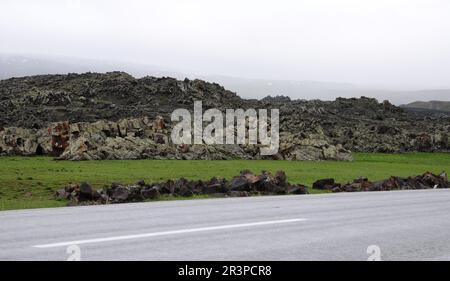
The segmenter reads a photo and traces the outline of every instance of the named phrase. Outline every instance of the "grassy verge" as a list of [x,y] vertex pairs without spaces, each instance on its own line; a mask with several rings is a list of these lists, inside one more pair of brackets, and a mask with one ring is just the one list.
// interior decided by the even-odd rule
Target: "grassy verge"
[[[405,176],[420,174],[426,171],[438,173],[444,170],[450,171],[450,153],[444,153],[373,154],[372,154],[360,153],[355,155],[355,162],[347,162],[326,161],[318,162],[296,161],[241,160],[215,161],[144,160],[83,161],[79,162],[63,161],[56,161],[48,157],[0,157],[0,210],[65,206],[65,202],[54,200],[52,196],[54,191],[71,182],[87,181],[98,189],[114,181],[126,184],[132,183],[139,179],[143,179],[147,182],[158,181],[183,177],[190,179],[208,179],[214,176],[229,178],[236,175],[243,169],[249,169],[256,173],[265,170],[273,171],[283,170],[287,173],[289,182],[305,184],[311,186],[314,181],[321,178],[332,177],[339,182],[346,182],[360,176],[365,176],[372,180],[378,180],[386,178],[392,175]],[[308,189],[313,193],[318,191]]]

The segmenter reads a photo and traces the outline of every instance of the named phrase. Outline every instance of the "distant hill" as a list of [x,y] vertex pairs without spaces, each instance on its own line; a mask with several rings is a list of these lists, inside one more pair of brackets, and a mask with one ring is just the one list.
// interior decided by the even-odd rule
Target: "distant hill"
[[417,109],[428,110],[437,111],[450,112],[450,101],[415,101],[417,102],[408,103],[410,104],[401,105],[401,107],[411,109]]
[[0,79],[6,79],[16,77],[21,77],[37,75],[56,74],[81,73],[92,72],[98,72],[125,71],[137,77],[143,77],[149,75],[161,77],[164,76],[176,77],[180,79],[184,79],[185,75],[157,66],[129,63],[90,59],[83,59],[70,57],[27,55],[13,55],[0,53]]

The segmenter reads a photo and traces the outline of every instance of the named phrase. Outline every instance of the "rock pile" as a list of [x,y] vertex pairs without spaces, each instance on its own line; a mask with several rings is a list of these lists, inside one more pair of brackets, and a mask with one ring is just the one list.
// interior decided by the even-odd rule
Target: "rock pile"
[[305,194],[307,193],[305,186],[301,185],[294,185],[287,182],[286,174],[282,171],[277,171],[274,176],[270,172],[264,171],[259,175],[256,175],[246,169],[238,175],[229,180],[221,178],[213,178],[209,181],[180,179],[154,183],[146,183],[142,180],[130,185],[122,185],[118,183],[112,183],[111,186],[98,190],[93,189],[88,183],[74,184],[70,184],[62,189],[58,190],[55,194],[55,198],[70,200],[70,205],[89,204],[102,204],[132,202],[138,202],[157,199],[164,195],[186,197],[203,194],[218,197],[243,197],[255,195]]
[[[259,195],[273,195],[308,194],[307,190],[305,185],[288,183],[285,171],[279,171],[274,174],[264,171],[257,175],[248,170],[244,170],[238,175],[229,180],[223,178],[215,177],[208,181],[196,180],[189,180],[182,178],[163,182],[147,183],[143,180],[139,180],[135,184],[125,185],[118,183],[113,183],[109,186],[97,190],[87,183],[83,182],[79,184],[70,184],[54,193],[55,198],[61,200],[69,200],[69,205],[109,204],[114,203],[139,202],[158,199],[162,196],[189,197],[196,195],[208,195],[212,197],[245,197]],[[443,172],[439,175],[427,172],[422,175],[402,178],[393,176],[383,181],[373,182],[363,177],[356,179],[350,183],[344,184],[336,183],[333,178],[321,179],[313,183],[313,188],[333,192],[389,191],[394,190],[450,188],[447,174]]]
[[334,179],[331,178],[319,180],[313,183],[313,188],[323,190],[328,190],[334,192],[346,192],[369,191],[384,191],[397,190],[420,189],[445,188],[450,188],[450,185],[447,174],[443,171],[439,176],[429,172],[427,172],[422,175],[407,177],[400,177],[392,176],[385,180],[374,182],[369,181],[367,178],[359,178],[350,183],[344,184],[336,183]]

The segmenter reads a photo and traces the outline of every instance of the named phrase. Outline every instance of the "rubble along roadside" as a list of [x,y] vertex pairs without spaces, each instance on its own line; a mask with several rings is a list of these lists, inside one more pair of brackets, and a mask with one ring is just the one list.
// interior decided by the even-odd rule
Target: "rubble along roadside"
[[[177,197],[188,198],[197,195],[207,195],[211,197],[242,197],[266,195],[308,194],[306,185],[288,183],[286,172],[278,171],[274,174],[264,171],[257,175],[248,170],[244,170],[238,175],[229,180],[222,178],[215,177],[208,181],[196,180],[189,180],[182,178],[163,182],[147,183],[142,179],[131,185],[123,185],[119,183],[112,183],[111,186],[96,190],[89,184],[85,182],[78,184],[72,183],[57,191],[54,195],[56,199],[69,201],[68,206],[118,203],[141,202],[151,200],[157,200],[166,195]],[[351,192],[405,190],[424,189],[435,189],[450,188],[447,173],[443,172],[439,176],[428,171],[421,175],[406,177],[400,177],[392,176],[387,179],[375,182],[363,177],[356,179],[352,182],[344,184],[338,183],[332,178],[320,179],[313,183],[313,189],[325,190],[331,192]]]

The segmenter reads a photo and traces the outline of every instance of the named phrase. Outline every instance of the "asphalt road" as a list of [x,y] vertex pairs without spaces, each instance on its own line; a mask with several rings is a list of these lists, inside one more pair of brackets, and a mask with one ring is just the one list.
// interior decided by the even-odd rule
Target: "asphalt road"
[[79,257],[83,260],[366,260],[377,256],[378,250],[382,260],[450,260],[450,190],[422,190],[418,191],[403,191],[260,197],[192,200],[45,209],[10,211],[0,212],[0,260],[64,260],[78,256],[77,245],[80,250]]

